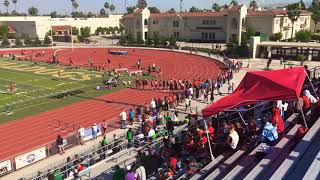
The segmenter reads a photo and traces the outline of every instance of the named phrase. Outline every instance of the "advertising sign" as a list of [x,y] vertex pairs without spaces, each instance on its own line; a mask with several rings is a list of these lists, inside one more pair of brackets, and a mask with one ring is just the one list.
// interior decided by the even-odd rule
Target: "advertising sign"
[[[84,139],[85,141],[95,138],[93,136],[93,132],[91,127],[89,128],[85,128],[84,135]],[[98,136],[102,135],[101,134],[101,125],[97,125],[98,132],[97,135]]]
[[29,165],[45,158],[46,158],[46,151],[45,147],[40,147],[42,148],[39,148],[30,152],[24,154],[16,157],[15,160],[16,165],[16,169],[20,169],[21,168]]
[[11,161],[9,160],[5,160],[7,161],[0,162],[0,176],[4,175],[12,171]]

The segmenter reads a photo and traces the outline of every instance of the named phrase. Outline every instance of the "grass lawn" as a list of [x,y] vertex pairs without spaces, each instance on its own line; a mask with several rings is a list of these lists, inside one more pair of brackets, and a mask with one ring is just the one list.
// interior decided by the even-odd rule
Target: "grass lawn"
[[[124,87],[113,88],[109,90],[96,90],[96,85],[101,85],[102,79],[102,73],[81,69],[69,69],[62,67],[40,63],[35,64],[31,62],[0,60],[0,123],[4,123],[16,119],[46,111],[52,109],[65,106],[77,102],[116,91]],[[11,81],[14,84],[15,90],[14,94],[9,93],[9,85]],[[129,80],[129,76],[122,76],[121,79]],[[58,74],[58,72],[60,72],[60,79]]]

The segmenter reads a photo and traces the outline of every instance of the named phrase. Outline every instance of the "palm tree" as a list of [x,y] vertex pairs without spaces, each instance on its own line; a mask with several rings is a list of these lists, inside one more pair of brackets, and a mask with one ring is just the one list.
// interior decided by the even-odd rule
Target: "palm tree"
[[33,6],[28,9],[28,14],[32,16],[37,16],[39,11],[38,10],[36,7]]
[[230,3],[230,5],[236,6],[237,4],[238,6],[238,2],[236,0],[232,0]]
[[219,4],[215,3],[212,5],[212,9],[216,11],[216,12],[219,11],[220,7]]
[[72,9],[72,10],[73,15],[75,11],[73,5],[76,1],[74,0],[69,0],[71,1]]
[[258,8],[257,2],[255,0],[251,0],[253,1],[250,1],[250,3],[249,7],[254,9]]
[[17,0],[12,0],[12,2],[15,6],[15,13],[16,11]]
[[300,5],[299,3],[296,3],[288,5],[288,18],[291,20],[292,26],[291,40],[293,38],[294,28],[294,22],[298,20],[300,16],[301,12],[300,9]]
[[72,4],[73,10],[74,8],[73,15],[76,16],[77,9],[79,6],[77,2],[75,0]]
[[111,4],[109,8],[111,13],[116,10],[114,9],[116,8],[114,4]]
[[183,0],[180,0],[180,12],[182,12],[182,4]]
[[108,15],[109,13],[109,11],[110,5],[107,1],[104,5],[105,8],[107,12]]
[[3,4],[6,8],[7,14],[9,13],[8,9],[9,5],[10,4],[8,0],[4,0]]

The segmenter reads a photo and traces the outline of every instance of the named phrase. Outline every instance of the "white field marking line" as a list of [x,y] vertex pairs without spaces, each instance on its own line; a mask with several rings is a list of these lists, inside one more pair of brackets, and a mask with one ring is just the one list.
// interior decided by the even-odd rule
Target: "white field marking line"
[[[50,101],[45,101],[45,102],[32,105],[28,106],[25,106],[22,108],[13,109],[16,111],[18,111],[22,110],[36,106],[37,106],[50,103],[54,101],[57,101],[61,99],[54,99]],[[19,103],[23,103],[31,100],[33,99],[29,99],[29,100],[19,102]],[[87,92],[97,91],[95,89],[94,90],[86,91]],[[4,107],[5,106],[0,106],[0,107]]]
[[27,85],[32,87],[36,87],[44,89],[54,90],[54,89],[42,86],[31,84],[23,82],[13,80],[4,78],[0,78],[1,80],[10,81],[14,82],[18,84],[22,84]]
[[[26,73],[18,72],[15,70],[11,70],[5,69],[0,67],[1,71],[6,71],[12,73],[23,75],[31,76],[34,77],[38,77],[36,78],[41,79],[49,80],[51,81],[53,77],[52,78],[39,75],[38,76],[35,74],[30,74]],[[81,85],[84,85],[81,83],[78,82],[80,81],[76,81],[69,79],[71,81],[75,81],[73,82]],[[69,82],[67,81],[66,81],[62,79],[62,80],[59,81]]]
[[[23,103],[33,100],[43,98],[52,96],[67,92],[78,90],[83,88],[92,86],[94,85],[86,85],[88,86],[83,86],[76,88],[63,91],[58,91],[54,93],[49,94],[42,96],[36,97],[33,99],[29,99],[24,101],[20,101],[14,102],[8,105],[14,105],[19,103]],[[98,91],[95,89],[87,91],[86,92]],[[0,105],[0,108],[4,107],[6,105],[2,105],[1,107]],[[34,107],[32,106],[28,106],[25,108],[30,107]],[[35,105],[39,105],[40,104],[35,104]],[[26,109],[24,108],[19,108],[22,109]],[[59,100],[58,98],[57,100]],[[43,103],[39,103],[41,104]]]

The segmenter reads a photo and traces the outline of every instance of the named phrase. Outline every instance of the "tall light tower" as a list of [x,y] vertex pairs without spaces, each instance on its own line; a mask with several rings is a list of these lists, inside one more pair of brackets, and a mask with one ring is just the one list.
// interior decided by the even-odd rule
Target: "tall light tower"
[[182,12],[182,1],[184,0],[180,0],[180,12]]

